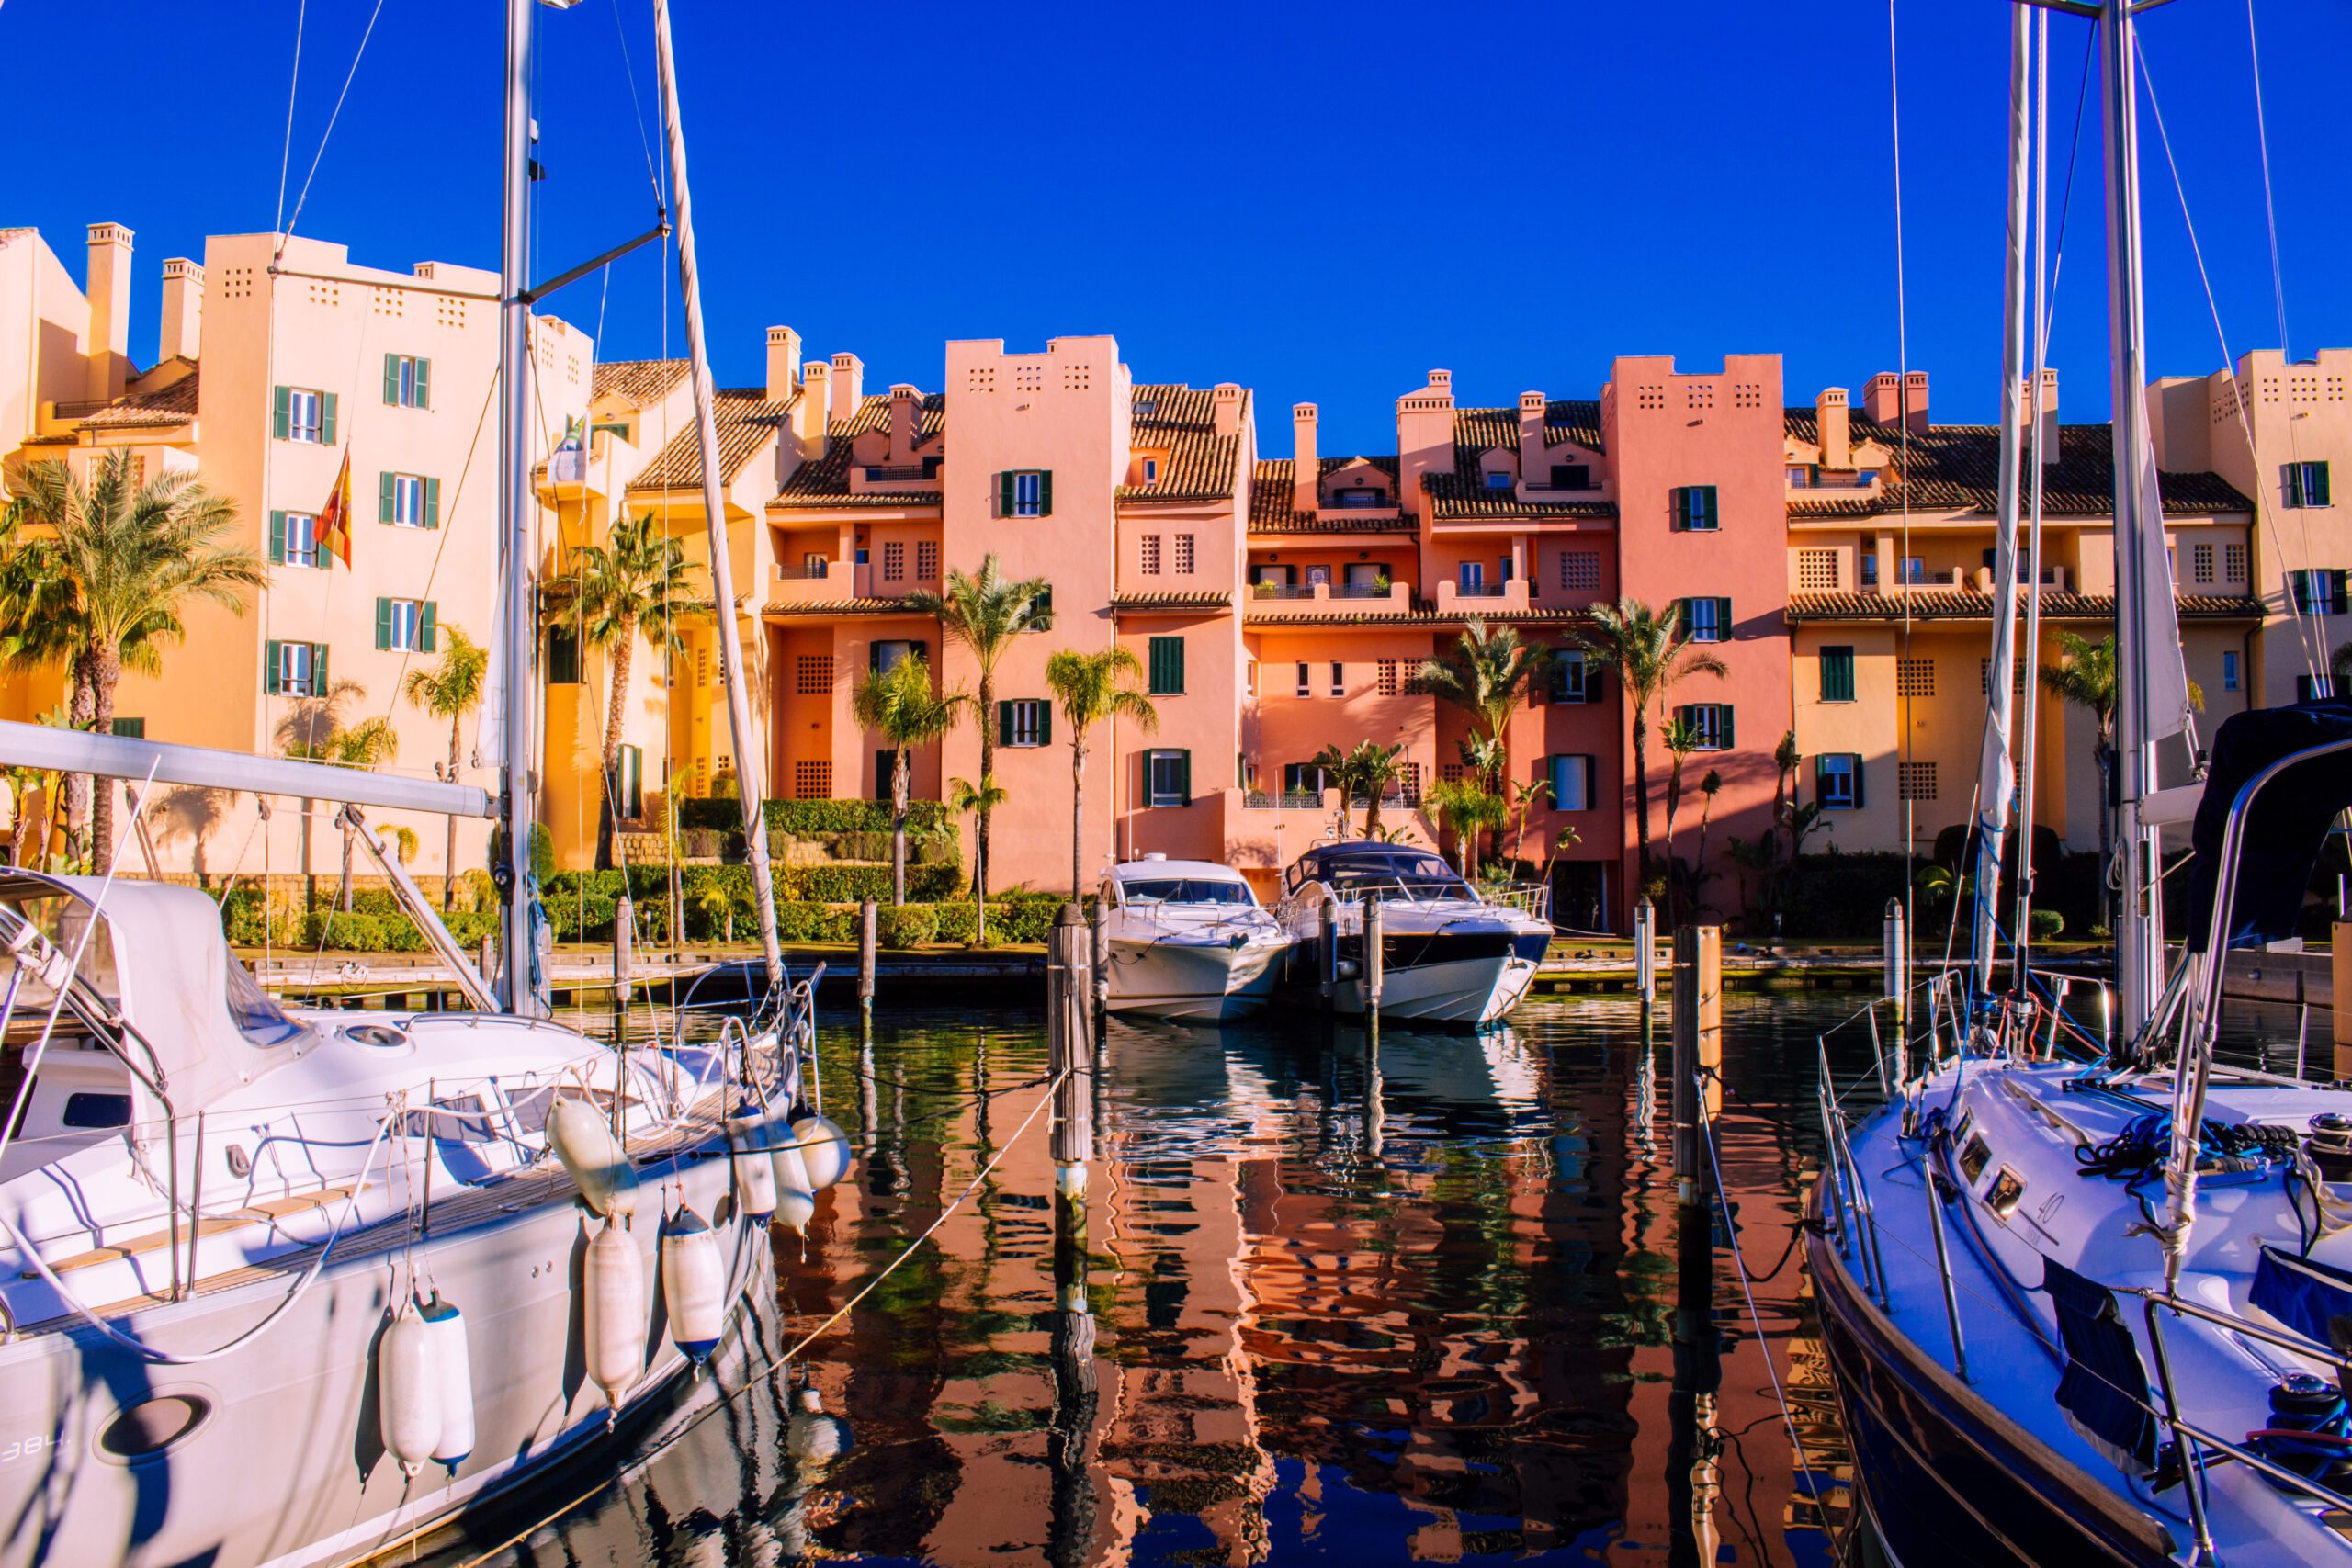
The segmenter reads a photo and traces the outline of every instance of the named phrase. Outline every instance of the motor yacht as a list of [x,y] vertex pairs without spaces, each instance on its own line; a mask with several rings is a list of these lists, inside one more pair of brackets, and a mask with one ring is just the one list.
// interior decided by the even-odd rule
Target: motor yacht
[[1221,1022],[1244,1017],[1262,1008],[1272,996],[1292,938],[1260,904],[1245,878],[1227,865],[1153,854],[1113,867],[1101,885],[1100,897],[1108,943],[1108,1004],[1111,1011],[1204,1022]]

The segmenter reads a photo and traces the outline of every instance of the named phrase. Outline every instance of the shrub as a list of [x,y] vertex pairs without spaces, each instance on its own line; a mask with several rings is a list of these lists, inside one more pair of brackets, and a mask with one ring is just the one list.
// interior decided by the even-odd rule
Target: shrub
[[304,946],[366,952],[383,950],[384,935],[383,921],[377,916],[334,911],[316,911],[304,918],[300,936]]
[[1867,852],[1799,856],[1787,869],[1782,911],[1785,934],[1793,937],[1872,941],[1881,936],[1886,901],[1904,898],[1905,889],[1905,857],[1894,852]]
[[[722,831],[730,829],[740,829],[741,825],[741,807],[730,789],[727,797],[690,798],[681,801],[679,808],[680,826],[683,830],[706,829]],[[721,776],[731,782],[732,774]]]
[[885,906],[879,910],[877,937],[881,945],[894,949],[906,949],[936,940],[938,924],[936,911],[927,905],[910,904],[903,906]]
[[2043,942],[2052,941],[2063,935],[2066,925],[2065,918],[2057,908],[2035,908],[2030,910],[2029,920],[2031,935],[2034,940]]
[[[874,832],[889,833],[891,808],[888,800],[800,800],[766,802],[763,811],[767,828],[807,839],[832,833]],[[948,816],[942,803],[934,800],[910,800],[908,827],[910,835],[940,829],[948,824]]]

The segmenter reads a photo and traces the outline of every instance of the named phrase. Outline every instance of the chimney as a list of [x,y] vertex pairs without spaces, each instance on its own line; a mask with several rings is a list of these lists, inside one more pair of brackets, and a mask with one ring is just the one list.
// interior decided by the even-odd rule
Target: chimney
[[188,258],[169,258],[164,264],[158,361],[178,355],[193,359],[198,357],[204,277],[202,266]]
[[1826,468],[1843,470],[1852,468],[1850,428],[1850,413],[1848,389],[1841,388],[1826,388],[1817,395],[1815,408],[1821,466]]
[[1293,511],[1310,513],[1319,508],[1319,459],[1317,438],[1319,411],[1315,403],[1301,402],[1294,407],[1295,452]]
[[1929,427],[1929,402],[1928,372],[1923,371],[1909,371],[1903,377],[1903,417],[1913,434],[1925,434]]
[[863,363],[854,353],[842,352],[832,356],[834,381],[833,405],[836,417],[844,420],[854,418],[862,403],[863,392]]
[[1215,431],[1218,435],[1236,435],[1239,433],[1243,391],[1238,384],[1228,382],[1216,384],[1213,390]]
[[915,387],[906,384],[893,384],[889,389],[889,443],[888,463],[894,467],[909,466],[914,462],[913,451],[919,429],[921,394]]
[[1544,465],[1546,443],[1545,428],[1547,403],[1544,392],[1530,389],[1520,394],[1518,412],[1518,443],[1521,479],[1532,485],[1548,485],[1549,475]]
[[1894,426],[1899,423],[1900,380],[1894,373],[1879,373],[1869,379],[1863,394],[1863,412],[1869,420],[1880,425]]
[[89,310],[86,358],[87,373],[85,396],[92,399],[118,397],[122,391],[129,374],[128,336],[133,231],[119,224],[100,223],[89,226],[87,266],[85,289]]
[[793,410],[793,424],[805,461],[815,461],[826,454],[831,387],[830,367],[824,359],[808,360],[803,369],[801,399]]
[[2040,373],[2040,391],[2037,408],[2033,400],[2028,402],[2028,412],[2038,420],[2045,468],[2060,460],[2060,436],[2058,373],[2055,368],[2046,367]]
[[770,402],[781,402],[790,398],[800,379],[802,347],[799,335],[788,326],[773,326],[767,330],[766,397]]

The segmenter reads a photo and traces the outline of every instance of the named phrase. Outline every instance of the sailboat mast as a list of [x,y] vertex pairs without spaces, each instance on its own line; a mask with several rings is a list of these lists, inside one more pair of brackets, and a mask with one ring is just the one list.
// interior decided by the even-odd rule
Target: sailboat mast
[[[2141,804],[2156,786],[2156,743],[2163,734],[2178,732],[2183,716],[2165,713],[2156,704],[2164,682],[2154,632],[2157,624],[2174,625],[2170,575],[2164,560],[2161,506],[2154,494],[2154,466],[2143,389],[2146,384],[2140,194],[2137,176],[2135,25],[2128,0],[2101,0],[2100,28],[2110,354],[2111,441],[2117,602],[2115,767],[2120,770],[2118,851],[2121,864],[2116,941],[2117,1043],[2131,1043],[2148,1022],[2163,982],[2162,932],[2157,897],[2157,830],[2141,822]],[[2161,616],[2152,599],[2165,594]]]
[[675,232],[689,349],[692,392],[696,418],[715,623],[738,784],[767,981],[772,990],[782,986],[783,971],[763,813],[764,770],[752,724],[737,614],[715,412],[715,391],[708,360],[695,255],[686,159],[667,2],[653,0],[657,61],[668,157],[672,174]]
[[2034,85],[2035,102],[2032,127],[2033,193],[2032,389],[2027,411],[2030,420],[2025,628],[2021,658],[2025,668],[2018,736],[2020,758],[2017,828],[2019,845],[2012,931],[2012,996],[2028,996],[2038,748],[2041,603],[2043,490],[2046,466],[2044,380],[2048,346],[2047,188],[2048,185],[2048,12],[2038,8],[2035,17]]
[[2026,250],[2029,227],[2031,18],[2027,4],[2013,4],[2009,98],[2007,218],[2001,357],[2003,387],[1998,442],[1997,535],[1991,598],[1992,635],[1987,712],[1977,795],[1977,868],[1973,907],[1972,956],[1973,990],[1980,998],[1988,992],[1995,960],[2001,853],[2014,793],[2011,723],[2016,621],[2023,380],[2027,336]]
[[531,137],[529,87],[535,0],[507,0],[501,286],[499,498],[503,639],[495,653],[503,669],[503,866],[496,879],[502,887],[503,953],[498,998],[507,1012],[531,1011],[529,885],[533,761],[530,734],[537,618],[532,588],[528,360],[527,249]]

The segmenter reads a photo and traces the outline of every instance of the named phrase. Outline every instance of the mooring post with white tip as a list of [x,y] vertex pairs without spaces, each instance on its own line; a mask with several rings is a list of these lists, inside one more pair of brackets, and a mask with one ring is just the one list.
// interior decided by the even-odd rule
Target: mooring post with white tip
[[1720,928],[1684,926],[1675,931],[1673,959],[1671,1107],[1675,1141],[1675,1168],[1679,1201],[1684,1204],[1705,1203],[1706,1153],[1702,1146],[1702,1073],[1708,1075],[1703,1105],[1708,1115],[1720,1107],[1720,1086],[1713,1075],[1721,1063],[1720,987]]
[[1055,1167],[1055,1276],[1061,1310],[1073,1310],[1071,1301],[1083,1301],[1087,1241],[1087,1178],[1093,1149],[1093,1079],[1089,1018],[1091,1008],[1091,939],[1077,903],[1063,904],[1049,939],[1047,1029],[1053,1101],[1048,1149]]
[[1340,975],[1339,952],[1340,931],[1340,907],[1336,897],[1327,891],[1322,897],[1319,906],[1321,934],[1321,992],[1327,1021],[1336,1012]]
[[625,1010],[632,1002],[633,933],[633,905],[625,889],[616,900],[613,939],[613,987],[616,1004]]
[[859,964],[858,995],[863,1022],[870,1030],[875,995],[877,936],[878,908],[876,899],[868,898],[862,902],[859,914]]
[[1637,899],[1634,913],[1634,936],[1636,987],[1641,1000],[1645,1004],[1654,1003],[1656,986],[1656,910],[1652,900],[1645,895]]
[[1367,893],[1363,901],[1363,954],[1361,967],[1368,1027],[1376,1028],[1385,983],[1384,920],[1382,901],[1376,894]]

